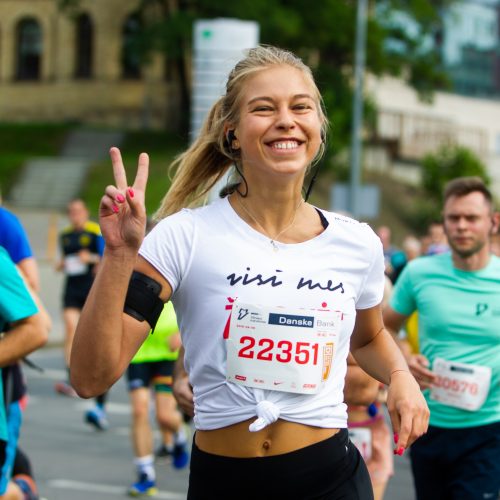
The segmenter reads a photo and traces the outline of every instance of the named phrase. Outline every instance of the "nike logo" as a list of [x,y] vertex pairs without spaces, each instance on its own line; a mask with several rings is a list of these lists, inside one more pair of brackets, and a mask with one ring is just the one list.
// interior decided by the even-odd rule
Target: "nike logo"
[[276,385],[280,385],[284,383],[285,382],[274,382],[275,387]]

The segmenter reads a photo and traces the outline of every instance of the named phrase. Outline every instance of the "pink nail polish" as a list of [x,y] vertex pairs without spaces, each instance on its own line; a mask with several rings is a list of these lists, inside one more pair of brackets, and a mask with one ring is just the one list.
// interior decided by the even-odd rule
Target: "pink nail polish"
[[119,194],[116,197],[116,198],[118,202],[123,203],[125,201],[125,197],[123,195]]
[[112,207],[112,209],[114,213],[118,213],[119,212],[119,208],[118,206],[113,204]]
[[134,197],[134,190],[132,188],[128,188],[128,193],[131,199],[132,198]]
[[393,437],[394,435],[394,444],[398,444],[397,443],[399,439],[399,437],[398,433],[394,432]]
[[403,447],[402,447],[398,448],[398,449],[396,453],[397,455],[402,456],[405,450]]

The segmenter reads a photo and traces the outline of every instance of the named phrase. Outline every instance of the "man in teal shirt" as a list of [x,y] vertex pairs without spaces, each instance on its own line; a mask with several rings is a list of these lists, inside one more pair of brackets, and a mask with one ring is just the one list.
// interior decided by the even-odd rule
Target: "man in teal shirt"
[[50,322],[44,310],[40,312],[16,268],[4,248],[0,246],[0,398],[0,496],[5,495],[9,498],[23,499],[28,498],[36,498],[34,492],[36,488],[30,477],[15,477],[15,481],[11,481],[12,468],[15,456],[18,436],[22,418],[21,403],[25,389],[16,367],[16,363],[31,352],[45,343],[48,337]]
[[497,499],[500,489],[500,259],[490,253],[489,238],[498,228],[498,214],[494,213],[491,193],[480,179],[475,177],[456,178],[447,185],[444,194],[444,225],[451,252],[413,260],[407,265],[396,284],[390,304],[384,311],[384,322],[391,331],[397,332],[411,313],[418,311],[420,353],[409,357],[408,364],[424,392],[431,413],[428,433],[413,444],[410,451],[415,486],[418,500],[468,499]]

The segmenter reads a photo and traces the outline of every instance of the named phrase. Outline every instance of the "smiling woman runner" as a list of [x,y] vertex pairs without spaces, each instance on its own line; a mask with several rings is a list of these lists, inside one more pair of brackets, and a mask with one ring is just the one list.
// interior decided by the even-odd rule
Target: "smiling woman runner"
[[[134,185],[129,188],[119,149],[110,149],[116,185],[107,187],[100,208],[100,226],[107,245],[102,264],[83,312],[74,341],[71,364],[72,383],[80,395],[87,398],[104,391],[119,378],[155,322],[164,301],[173,300],[185,350],[185,364],[194,391],[196,431],[193,444],[188,498],[372,499],[370,479],[357,449],[348,441],[346,406],[343,402],[343,388],[349,344],[360,367],[388,386],[388,407],[399,438],[397,448],[406,448],[427,429],[428,409],[400,351],[382,323],[380,307],[385,277],[381,241],[366,224],[318,209],[301,198],[305,174],[322,153],[327,125],[320,95],[309,68],[298,57],[285,50],[261,46],[250,50],[229,74],[225,94],[215,103],[197,140],[176,160],[176,177],[156,216],[162,219],[144,240],[145,213],[144,202],[149,156],[141,153]],[[200,201],[234,163],[239,176],[225,188],[225,197],[201,208],[182,208]]]

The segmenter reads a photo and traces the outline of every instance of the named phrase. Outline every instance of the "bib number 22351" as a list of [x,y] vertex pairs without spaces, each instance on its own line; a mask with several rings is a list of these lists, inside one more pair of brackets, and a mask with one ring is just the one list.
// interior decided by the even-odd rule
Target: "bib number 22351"
[[227,380],[233,383],[253,387],[299,393],[312,394],[318,392],[322,384],[330,374],[340,327],[341,313],[329,311],[299,309],[271,308],[235,302],[232,312],[229,336],[227,340]]

